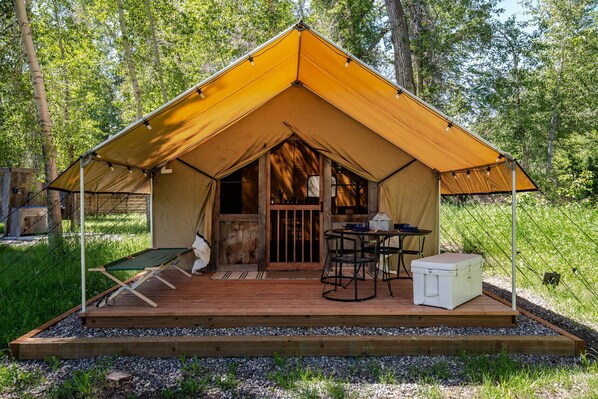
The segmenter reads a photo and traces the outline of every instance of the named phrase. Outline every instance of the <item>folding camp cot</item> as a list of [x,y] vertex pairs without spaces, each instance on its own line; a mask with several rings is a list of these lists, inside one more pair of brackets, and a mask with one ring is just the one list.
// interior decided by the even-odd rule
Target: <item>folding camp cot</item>
[[[160,273],[169,267],[173,267],[189,277],[193,277],[189,273],[177,266],[180,257],[191,251],[191,248],[153,248],[144,250],[107,264],[101,267],[89,269],[89,271],[100,272],[120,285],[120,288],[112,294],[106,299],[101,301],[98,306],[104,306],[107,302],[112,300],[125,290],[130,292],[149,304],[157,308],[157,304],[136,290],[137,288],[150,279],[155,278],[161,281],[172,289],[176,289],[176,287],[161,277]],[[145,272],[130,286],[109,273],[115,271],[131,271],[134,270],[140,270]]]

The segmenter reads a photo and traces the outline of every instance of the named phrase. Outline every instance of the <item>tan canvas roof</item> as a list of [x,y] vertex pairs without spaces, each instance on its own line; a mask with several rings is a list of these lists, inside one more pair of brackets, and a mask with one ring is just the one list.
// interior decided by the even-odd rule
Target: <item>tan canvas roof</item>
[[[146,116],[150,129],[140,120],[95,148],[90,154],[92,161],[85,166],[85,190],[89,192],[111,192],[148,193],[147,172],[163,166],[179,157],[214,179],[250,162],[291,134],[295,134],[335,161],[374,181],[381,181],[414,159],[440,173],[443,194],[502,192],[511,191],[511,172],[504,164],[504,155],[497,163],[501,151],[465,129],[416,97],[405,91],[397,98],[397,86],[321,36],[300,23],[162,107]],[[52,183],[49,188],[71,191],[79,191],[79,165],[77,161]],[[531,180],[517,165],[517,187],[519,191],[537,189]]]

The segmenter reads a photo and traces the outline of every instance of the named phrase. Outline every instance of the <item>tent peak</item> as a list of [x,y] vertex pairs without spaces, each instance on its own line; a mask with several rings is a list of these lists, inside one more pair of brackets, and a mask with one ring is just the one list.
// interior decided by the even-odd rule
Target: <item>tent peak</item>
[[299,32],[301,32],[305,30],[310,30],[311,28],[310,26],[306,24],[303,20],[299,20],[299,22],[293,27]]

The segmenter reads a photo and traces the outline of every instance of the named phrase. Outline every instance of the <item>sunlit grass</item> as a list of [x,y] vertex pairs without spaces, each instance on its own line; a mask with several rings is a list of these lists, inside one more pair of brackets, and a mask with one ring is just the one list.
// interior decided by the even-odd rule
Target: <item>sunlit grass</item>
[[[50,252],[45,239],[33,244],[14,246],[0,245],[0,324],[0,341],[3,347],[12,340],[71,308],[80,304],[81,296],[80,251],[79,236],[66,233],[60,247]],[[149,234],[145,228],[145,215],[113,215],[108,217],[96,216],[87,220],[86,259],[88,268],[102,265],[148,247],[149,243]],[[96,273],[87,273],[87,297],[90,298],[113,286],[113,282]],[[127,278],[132,272],[114,273],[120,278]]]
[[523,365],[504,354],[497,356],[479,356],[463,357],[466,376],[476,389],[473,397],[480,398],[539,398],[548,397],[571,398],[596,398],[598,394],[598,363],[582,358],[581,364],[564,366],[532,365]]
[[[562,211],[568,215],[571,220],[555,207],[536,195],[520,195],[518,197],[517,230],[518,269],[517,278],[519,287],[529,288],[541,296],[551,305],[551,309],[581,321],[590,320],[598,322],[598,301],[591,290],[598,292],[598,274],[595,269],[598,264],[598,248],[592,240],[598,240],[598,208],[589,204],[566,204],[561,206]],[[483,272],[488,276],[493,275],[509,277],[511,268],[511,208],[510,199],[505,197],[501,200],[470,201],[458,203],[452,199],[443,201],[441,213],[441,243],[447,249],[462,249],[466,252],[482,254],[487,262]],[[560,284],[555,287],[542,284],[545,271],[560,273]]]

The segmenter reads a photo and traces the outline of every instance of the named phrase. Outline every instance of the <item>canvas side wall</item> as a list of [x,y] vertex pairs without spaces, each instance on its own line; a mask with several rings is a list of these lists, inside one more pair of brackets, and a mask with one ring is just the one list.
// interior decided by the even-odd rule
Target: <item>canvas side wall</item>
[[[379,187],[379,201],[380,211],[385,212],[397,223],[408,223],[433,232],[425,239],[424,256],[430,256],[438,253],[439,234],[438,229],[439,199],[439,186],[433,170],[419,162],[415,162],[381,183]],[[407,249],[417,248],[417,238],[406,238],[405,243]]]
[[212,212],[217,182],[178,161],[173,161],[166,167],[173,172],[168,174],[162,174],[159,170],[154,179],[153,215],[154,229],[154,242],[156,247],[191,247],[197,231],[211,241]]

